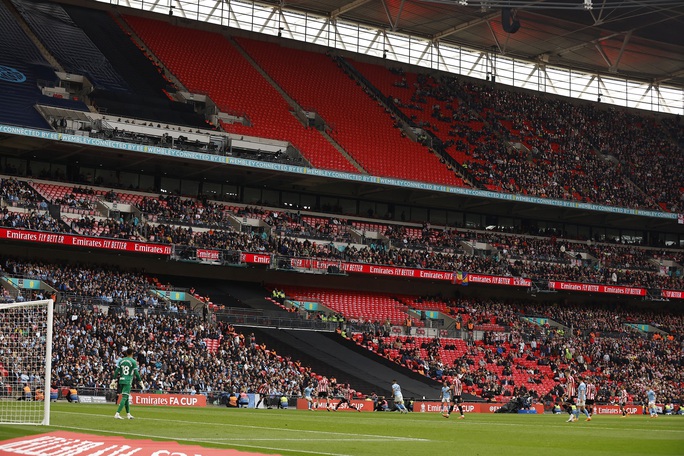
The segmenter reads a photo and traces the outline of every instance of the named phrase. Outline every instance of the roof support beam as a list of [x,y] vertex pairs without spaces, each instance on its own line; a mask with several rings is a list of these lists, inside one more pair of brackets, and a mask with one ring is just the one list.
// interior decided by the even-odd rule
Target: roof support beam
[[395,30],[395,28],[393,20],[388,7],[385,0],[381,0],[381,3],[385,11],[390,28],[390,30]]
[[595,47],[606,63],[608,68],[611,69],[613,66],[609,58],[601,46],[597,43],[596,42]]
[[432,37],[432,41],[434,42],[453,34],[462,31],[489,21],[489,20],[494,19],[501,14],[497,12],[485,16],[481,18],[474,19],[465,23],[458,25],[437,33]]
[[[665,17],[659,20],[652,22],[648,22],[641,25],[630,30],[621,32],[617,32],[589,41],[567,48],[562,49],[555,51],[556,55],[560,56],[573,51],[578,50],[590,45],[595,45],[603,41],[614,38],[621,35],[630,35],[634,32],[647,27],[651,27],[657,24],[683,16],[684,14],[676,14],[676,15]],[[624,46],[624,40],[623,42],[623,48]]]
[[597,17],[595,17],[593,10],[589,10],[591,15],[594,20],[594,25],[599,25],[603,23],[603,14],[605,10],[606,2],[606,0],[603,0],[602,4],[599,11],[599,15],[597,19]]
[[396,31],[397,30],[399,21],[402,13],[405,0],[401,0],[401,1],[398,12],[393,25],[392,26],[392,31]]
[[590,45],[596,45],[601,42],[615,37],[623,34],[623,32],[618,32],[593,40],[589,41],[567,48],[561,49],[556,51],[556,55],[561,56],[568,53],[578,50]]
[[[488,14],[480,18],[477,18],[472,20],[437,33],[431,37],[433,42],[434,43],[445,37],[459,32],[480,24],[484,23],[501,16],[500,10],[496,12]],[[532,7],[538,3],[542,3],[546,0],[532,0],[527,7]],[[452,4],[456,2],[442,2],[437,3],[448,3]]]
[[498,39],[489,21],[487,21],[487,24],[490,30],[492,36],[498,49],[499,53],[501,53],[503,54],[504,52]]
[[334,19],[339,16],[360,6],[369,2],[371,0],[356,0],[344,5],[330,12],[330,19]]
[[609,69],[610,72],[616,73],[618,69],[618,66],[625,50],[628,43],[631,38],[632,34],[632,31],[629,31],[625,36],[620,50],[615,62],[614,63]]
[[684,76],[684,69],[683,69],[674,73],[668,74],[668,75],[661,78],[657,78],[652,82],[656,85],[670,80],[676,78],[683,76]]

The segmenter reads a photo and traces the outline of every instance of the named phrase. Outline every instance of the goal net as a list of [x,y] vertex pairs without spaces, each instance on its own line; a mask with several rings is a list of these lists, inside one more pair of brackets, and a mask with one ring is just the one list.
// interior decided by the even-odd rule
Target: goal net
[[50,417],[50,397],[52,346],[53,300],[42,300],[18,303],[0,304],[0,424],[20,424],[49,425]]

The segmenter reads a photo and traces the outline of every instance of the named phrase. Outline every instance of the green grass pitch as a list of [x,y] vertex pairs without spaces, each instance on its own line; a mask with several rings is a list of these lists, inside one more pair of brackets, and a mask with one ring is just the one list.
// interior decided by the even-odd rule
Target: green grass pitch
[[631,416],[625,419],[615,416],[597,416],[589,423],[582,417],[577,423],[566,423],[567,415],[470,414],[462,421],[455,415],[448,419],[436,414],[369,413],[284,410],[229,409],[221,407],[191,408],[133,407],[134,420],[113,420],[115,406],[56,403],[52,406],[51,427],[6,425],[0,426],[0,441],[26,435],[59,430],[90,434],[117,435],[135,439],[173,440],[184,444],[218,448],[231,448],[252,453],[291,455],[368,456],[384,455],[413,456],[449,454],[468,455],[684,455],[684,416],[660,416],[657,420],[645,416]]

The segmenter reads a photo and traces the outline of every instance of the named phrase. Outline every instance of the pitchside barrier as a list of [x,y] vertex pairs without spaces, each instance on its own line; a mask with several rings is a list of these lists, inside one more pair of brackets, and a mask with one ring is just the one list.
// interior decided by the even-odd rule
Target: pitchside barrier
[[[494,413],[504,406],[504,403],[475,403],[467,402],[461,404],[464,414],[469,413]],[[442,403],[437,401],[416,401],[414,404],[414,412],[423,413],[441,413],[442,409]],[[535,409],[537,413],[544,413],[544,407],[540,404],[534,404],[529,408]],[[458,409],[454,408],[454,413],[458,413]]]
[[[374,407],[374,403],[372,401],[362,400],[358,400],[354,399],[350,402],[356,407],[363,412],[373,412]],[[304,410],[308,408],[308,404],[306,400],[300,398],[297,399],[296,408],[299,410]],[[345,403],[339,407],[338,411],[352,411],[356,412],[357,411],[350,407]],[[335,408],[340,401],[339,399],[330,399],[328,403],[331,408]],[[319,401],[319,407],[324,407],[325,401]]]
[[[223,393],[209,397],[202,394],[163,394],[140,392],[133,392],[130,396],[131,405],[140,406],[160,406],[189,407],[205,407],[209,405],[213,405],[226,406],[228,395],[227,393]],[[279,400],[276,396],[266,396],[262,401],[260,394],[247,393],[248,403],[246,408],[255,408],[258,403],[260,408],[277,408]],[[296,398],[289,398],[289,405],[294,407]],[[117,399],[117,404],[120,397],[120,394]]]
[[[621,414],[620,407],[616,405],[594,405],[594,413],[602,415],[616,415]],[[644,407],[640,405],[629,405],[625,407],[627,412],[633,415],[640,415],[644,413]],[[663,406],[657,405],[658,412],[662,414]]]
[[[494,413],[504,405],[503,403],[462,403],[464,413]],[[415,401],[413,409],[414,413],[441,413],[442,404],[438,401]],[[358,408],[363,412],[373,412],[373,402],[368,400],[351,400],[352,404]],[[297,399],[297,409],[307,409],[308,405],[306,399]],[[544,409],[542,405],[532,405],[537,413],[544,413]],[[346,404],[342,404],[338,410],[355,411]],[[333,408],[339,403],[339,399],[331,399],[329,402]]]
[[[464,413],[494,413],[504,406],[504,403],[462,403]],[[414,412],[435,413],[441,412],[441,402],[433,401],[416,401],[414,405]],[[594,405],[594,414],[603,415],[616,415],[621,413],[618,405]],[[629,414],[641,415],[644,411],[644,407],[640,405],[628,405],[626,409]],[[535,409],[538,414],[544,413],[544,406],[540,404],[534,404],[529,408]],[[663,405],[656,405],[660,414],[663,410]]]
[[[472,403],[468,402],[462,404],[464,413],[496,413],[505,403]],[[442,409],[442,404],[438,401],[419,401],[414,402],[413,413],[441,413]],[[595,405],[593,413],[601,415],[615,415],[620,413],[619,406],[613,405]],[[373,412],[373,402],[364,400],[352,400],[352,403],[363,412]],[[627,411],[631,414],[641,415],[643,412],[643,406],[637,405],[631,405],[626,407]],[[537,414],[544,414],[544,406],[540,404],[534,404],[529,408],[536,411]],[[297,409],[307,409],[308,405],[306,399],[297,399]],[[338,409],[345,411],[355,411],[346,404],[344,404]],[[332,407],[336,406],[339,400],[331,398],[330,403]],[[663,410],[660,405],[658,410]],[[459,413],[456,408],[454,413]]]
[[[226,405],[215,398],[208,398],[202,394],[167,394],[145,393],[131,393],[131,404],[137,406],[205,407],[209,405]],[[462,404],[464,413],[495,413],[506,404],[504,403],[491,403],[483,402],[479,403],[467,402]],[[427,401],[419,400],[414,402],[413,413],[442,413],[442,403],[438,401]],[[260,402],[260,408],[277,407],[277,399],[271,396],[267,396],[265,401],[260,401],[260,395],[248,393],[249,403],[246,408],[254,408]],[[618,405],[594,405],[594,414],[601,415],[617,415],[621,413]],[[363,412],[371,412],[375,409],[371,400],[353,399],[352,404]],[[289,407],[300,410],[305,410],[309,407],[307,402],[304,398],[289,397]],[[644,407],[640,405],[629,405],[625,408],[631,415],[643,415]],[[530,408],[540,414],[545,412],[543,404],[533,404]],[[339,411],[355,411],[346,404],[341,404]],[[336,407],[340,400],[334,398],[329,400],[329,406]],[[663,413],[664,407],[661,403],[657,407],[659,413]],[[103,402],[101,401],[87,401],[81,400],[81,402]],[[458,409],[453,413],[458,413]]]
[[140,406],[140,405],[159,406],[199,407],[205,407],[207,404],[207,400],[206,396],[199,394],[195,395],[179,394],[164,394],[142,393],[132,393],[130,396],[130,401],[131,405]]

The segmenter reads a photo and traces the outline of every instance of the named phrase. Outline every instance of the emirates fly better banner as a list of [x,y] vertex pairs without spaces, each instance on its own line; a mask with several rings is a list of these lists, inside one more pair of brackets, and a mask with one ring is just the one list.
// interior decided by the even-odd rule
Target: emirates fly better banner
[[[481,284],[529,288],[532,284],[530,279],[518,277],[499,276],[471,273],[463,273],[360,263],[353,263],[304,258],[291,258],[290,263],[293,268],[320,271],[326,271],[330,266],[339,267],[342,272],[348,273],[423,279],[455,282],[456,274],[463,274],[462,284]],[[103,238],[26,230],[0,228],[0,240],[23,241],[48,244],[162,255],[168,256],[172,254],[172,245]],[[548,287],[552,290],[580,292],[591,292],[605,294],[614,294],[630,296],[646,296],[647,292],[645,288],[557,281],[548,281]],[[241,262],[256,265],[270,265],[272,258],[270,254],[256,253],[241,253]],[[197,257],[203,261],[216,261],[220,259],[219,250],[197,249]],[[676,290],[661,290],[662,297],[669,299],[684,299],[684,292]]]
[[0,240],[7,240],[24,241],[57,245],[132,252],[151,254],[164,255],[169,256],[172,252],[172,247],[169,245],[125,240],[111,239],[56,233],[0,228]]
[[641,288],[609,285],[593,284],[570,282],[550,281],[548,282],[549,289],[556,290],[588,292],[637,296],[645,296],[647,292],[645,288]]

